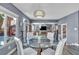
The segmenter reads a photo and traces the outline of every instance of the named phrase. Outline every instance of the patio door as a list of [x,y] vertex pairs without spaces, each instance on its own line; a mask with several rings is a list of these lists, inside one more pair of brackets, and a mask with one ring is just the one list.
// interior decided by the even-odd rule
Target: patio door
[[5,19],[5,14],[4,13],[0,11],[0,45],[4,45],[3,40],[4,42],[4,30],[3,26],[5,26],[3,24],[5,20],[4,17]]

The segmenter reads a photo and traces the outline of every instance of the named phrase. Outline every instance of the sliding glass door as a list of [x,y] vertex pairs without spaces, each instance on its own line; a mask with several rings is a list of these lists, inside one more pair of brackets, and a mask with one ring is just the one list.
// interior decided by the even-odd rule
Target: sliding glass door
[[5,19],[5,14],[1,12],[0,13],[0,45],[1,45],[5,44],[3,43],[4,39],[4,27],[3,29],[4,25],[5,24],[3,24],[5,20],[4,17]]

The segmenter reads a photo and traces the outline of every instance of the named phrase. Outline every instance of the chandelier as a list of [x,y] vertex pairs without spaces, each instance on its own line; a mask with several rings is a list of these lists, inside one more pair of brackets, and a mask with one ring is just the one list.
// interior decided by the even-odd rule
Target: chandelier
[[34,15],[36,18],[41,18],[45,16],[45,11],[43,10],[35,10]]

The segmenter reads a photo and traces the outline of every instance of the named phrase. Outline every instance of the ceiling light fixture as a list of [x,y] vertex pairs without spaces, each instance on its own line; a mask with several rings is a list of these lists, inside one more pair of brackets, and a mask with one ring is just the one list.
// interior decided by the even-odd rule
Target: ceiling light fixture
[[37,18],[41,18],[45,16],[45,11],[43,10],[37,10],[34,12],[34,16]]
[[37,10],[34,11],[34,17],[39,18],[43,18],[45,16],[45,12],[42,7],[40,3],[38,4],[37,5]]

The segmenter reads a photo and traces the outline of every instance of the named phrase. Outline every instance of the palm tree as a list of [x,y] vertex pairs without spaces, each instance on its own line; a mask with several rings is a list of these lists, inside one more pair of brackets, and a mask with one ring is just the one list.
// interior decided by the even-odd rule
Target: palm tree
[[0,14],[0,20],[3,20],[4,18],[3,19],[4,15],[5,14]]

